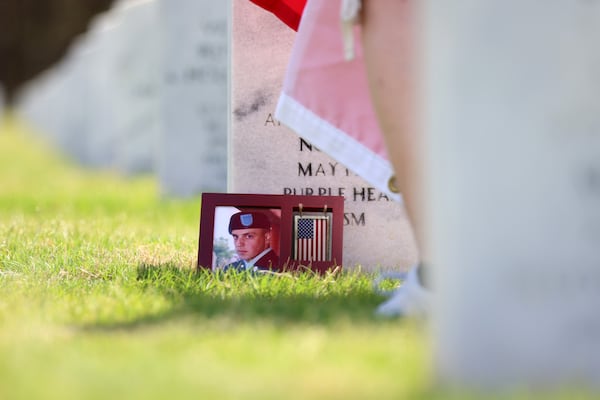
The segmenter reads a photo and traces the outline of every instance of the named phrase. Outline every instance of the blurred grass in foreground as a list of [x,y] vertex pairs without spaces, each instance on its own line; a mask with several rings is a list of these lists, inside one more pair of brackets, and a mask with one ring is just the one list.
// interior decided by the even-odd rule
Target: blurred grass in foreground
[[[152,177],[125,179],[113,173],[80,169],[56,154],[17,121],[10,118],[0,132],[0,399],[213,398],[296,399],[319,398],[395,399],[404,398],[481,398],[475,394],[444,391],[431,384],[425,327],[415,322],[378,320],[372,312],[381,299],[371,291],[372,276],[355,273],[332,274],[320,277],[309,274],[277,276],[195,273],[193,267],[197,249],[200,200],[162,200]],[[542,398],[573,398],[573,393],[563,396],[556,394]],[[527,393],[513,393],[510,398],[528,398]]]

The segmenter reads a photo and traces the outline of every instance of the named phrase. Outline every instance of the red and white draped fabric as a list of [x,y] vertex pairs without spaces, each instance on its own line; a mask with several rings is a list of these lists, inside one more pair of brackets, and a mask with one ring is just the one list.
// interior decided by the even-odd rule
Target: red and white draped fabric
[[[370,98],[360,38],[359,26],[354,27],[354,35],[348,45],[348,27],[345,12],[361,4],[356,1],[345,2],[342,9],[342,0],[250,0],[254,3],[273,13],[289,26],[298,31],[276,111],[277,119],[337,161],[343,164],[376,188],[387,194],[389,198],[400,201],[402,196],[389,186],[393,176],[393,170],[386,151],[384,140]],[[398,16],[399,29],[409,29],[401,24],[406,16]],[[353,60],[346,61],[350,53]]]
[[355,34],[351,38],[354,42],[354,58],[347,62],[345,58],[345,46],[340,15],[341,0],[309,0],[304,10],[290,59],[276,113],[277,119],[324,152],[353,171],[392,199],[400,200],[400,195],[391,190],[389,184],[394,173],[386,151],[383,137],[371,102],[359,32],[360,27],[355,27]]
[[298,26],[307,0],[250,0],[250,1],[274,14],[287,25],[294,30],[298,30]]

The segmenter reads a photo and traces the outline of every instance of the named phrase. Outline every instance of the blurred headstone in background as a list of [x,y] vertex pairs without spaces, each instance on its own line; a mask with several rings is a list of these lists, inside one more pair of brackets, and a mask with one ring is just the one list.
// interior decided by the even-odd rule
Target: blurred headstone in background
[[74,36],[83,33],[87,28],[91,16],[108,9],[114,0],[43,0],[1,0],[0,5],[0,61],[0,79],[6,90],[7,102],[10,102],[23,83],[33,78],[62,58]]
[[109,167],[128,174],[150,171],[154,169],[160,125],[158,103],[160,38],[158,32],[157,2],[153,0],[122,0],[109,10],[95,17],[91,23],[89,31],[75,39],[64,59],[51,69],[27,85],[19,101],[24,116],[42,132],[48,133],[53,141],[65,152],[84,165],[94,167]]
[[160,13],[162,22],[163,46],[162,72],[163,76],[161,103],[162,130],[159,145],[158,176],[163,193],[169,195],[188,196],[204,191],[227,191],[227,62],[228,58],[227,31],[227,17],[229,2],[209,0],[161,0]]
[[431,190],[429,194],[436,294],[434,337],[438,370],[442,378],[456,385],[510,389],[528,387],[551,389],[566,385],[577,390],[600,387],[600,109],[600,47],[600,2],[586,1],[579,2],[518,0],[501,1],[462,0],[450,2],[424,1],[424,15],[427,88],[426,119],[428,129]]
[[69,155],[86,166],[113,169],[128,174],[156,172],[163,195],[187,196],[206,191],[225,191],[227,180],[227,2],[180,0],[121,0],[92,20],[87,31],[74,40],[65,57],[53,67],[29,82],[19,96],[18,109],[21,114]]
[[89,64],[93,62],[95,55],[92,48],[89,35],[80,35],[70,47],[68,56],[63,59],[58,67],[59,71],[66,83],[61,92],[61,102],[63,106],[61,110],[61,116],[64,121],[62,125],[62,131],[55,133],[59,136],[57,141],[61,149],[83,165],[90,166],[94,158],[93,154],[95,150],[89,143],[92,130],[88,127],[94,122],[91,105],[94,94],[91,88]]
[[158,2],[154,0],[130,0],[121,2],[117,10],[120,24],[117,35],[114,68],[114,94],[116,135],[115,150],[115,168],[126,174],[150,172],[155,170],[159,148],[158,143],[161,126],[159,117],[160,61],[160,37],[158,7]]
[[68,134],[71,122],[79,116],[79,111],[76,106],[82,101],[71,105],[72,95],[66,96],[65,92],[69,93],[69,84],[70,74],[64,74],[67,64],[61,63],[56,65],[51,69],[45,71],[24,87],[19,94],[16,103],[17,111],[27,122],[35,127],[38,131],[43,133],[51,143],[57,146],[68,154],[74,156],[78,153],[77,143],[72,141]]
[[[310,195],[341,195],[345,197],[344,234],[344,267],[353,268],[359,266],[365,270],[406,270],[416,261],[416,248],[411,228],[402,205],[392,200],[351,171],[352,165],[345,166],[337,162],[275,119],[274,115],[296,33],[279,21],[276,17],[248,1],[233,1],[233,7],[231,85],[232,114],[230,156],[230,188],[233,192]],[[342,51],[341,38],[338,50]]]
[[[120,23],[120,15],[114,7],[112,9],[95,17],[91,24],[85,43],[88,53],[86,54],[84,67],[87,72],[87,90],[86,103],[83,111],[88,116],[87,125],[81,133],[85,136],[87,145],[85,163],[92,167],[114,167],[116,162],[116,151],[118,139],[117,122],[117,109],[118,99],[116,66],[117,60],[117,45],[122,38],[119,31],[122,27]],[[71,97],[72,102],[78,100]],[[64,94],[70,97],[70,93]]]
[[87,112],[89,74],[87,57],[90,52],[89,47],[84,43],[87,36],[80,36],[72,45],[67,56],[51,68],[46,70],[34,79],[27,82],[21,89],[15,101],[16,111],[41,134],[47,135],[47,139],[65,153],[82,164],[88,164],[90,148],[87,143],[88,123],[89,116]]
[[17,98],[17,111],[40,132],[44,134],[64,152],[86,166],[103,168],[114,167],[116,140],[116,114],[115,101],[117,94],[115,90],[115,71],[118,16],[114,8],[95,17],[90,24],[89,30],[75,39],[64,58],[54,66],[27,83]]

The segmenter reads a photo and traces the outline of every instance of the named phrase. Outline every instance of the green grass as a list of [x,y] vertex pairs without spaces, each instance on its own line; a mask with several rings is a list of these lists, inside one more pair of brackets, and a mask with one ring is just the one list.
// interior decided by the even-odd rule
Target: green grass
[[161,199],[153,177],[127,179],[112,173],[80,169],[51,150],[25,126],[10,118],[0,132],[0,399],[145,399],[180,398],[325,399],[475,398],[479,396],[439,389],[432,384],[426,327],[417,322],[376,319],[372,312],[381,299],[373,293],[369,274],[346,273],[317,276],[309,274],[274,276],[198,273],[193,270],[197,251],[200,205],[199,197],[187,200]]
[[0,399],[62,398],[299,398],[376,398],[421,397],[428,392],[424,329],[416,324],[394,321],[378,321],[372,311],[381,300],[371,291],[370,276],[347,273],[320,277],[309,274],[273,276],[219,275],[193,272],[198,240],[200,197],[187,200],[161,199],[153,177],[126,179],[114,173],[81,169],[55,153],[25,126],[10,118],[0,134]]

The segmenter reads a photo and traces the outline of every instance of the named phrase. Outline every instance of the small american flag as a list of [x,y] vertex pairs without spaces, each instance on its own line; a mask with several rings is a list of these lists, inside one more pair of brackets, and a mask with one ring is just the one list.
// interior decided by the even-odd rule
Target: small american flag
[[328,230],[329,226],[329,217],[323,216],[296,216],[296,235],[294,257],[296,260],[319,261],[329,261],[329,234]]

